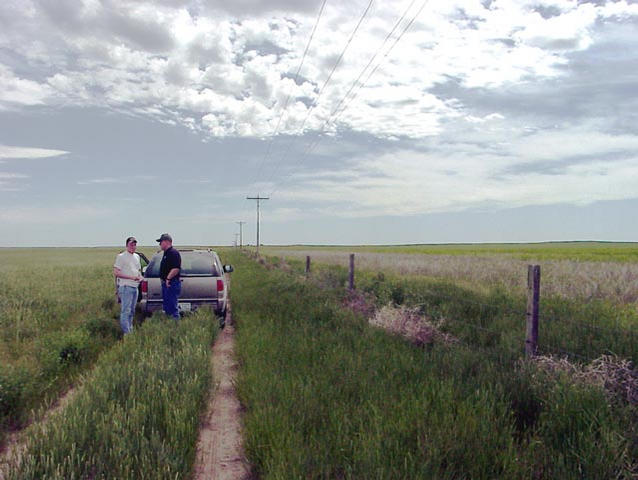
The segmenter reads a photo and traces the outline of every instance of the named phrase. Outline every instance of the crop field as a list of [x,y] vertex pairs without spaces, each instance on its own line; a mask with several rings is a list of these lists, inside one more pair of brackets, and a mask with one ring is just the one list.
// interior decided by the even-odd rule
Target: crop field
[[305,250],[331,252],[345,251],[355,253],[375,253],[390,254],[394,253],[428,255],[492,256],[505,256],[525,260],[562,260],[616,262],[638,262],[638,244],[624,242],[544,242],[546,243],[512,244],[433,244],[411,245],[376,246],[306,246],[266,247],[263,252],[271,252],[277,250],[293,251]]
[[0,373],[0,441],[4,433],[30,420],[32,410],[45,406],[72,383],[76,377],[92,364],[100,353],[116,342],[120,335],[112,274],[112,265],[117,249],[0,249],[0,362],[3,367]]
[[[543,274],[538,358],[525,358],[525,274],[528,261],[514,254],[403,253],[356,250],[355,292],[346,291],[348,249],[267,248],[262,259],[234,249],[221,251],[225,263],[233,263],[232,296],[238,366],[237,393],[243,408],[243,443],[255,479],[313,478],[376,479],[454,478],[555,479],[629,479],[638,476],[638,374],[631,362],[638,362],[638,313],[635,294],[636,263],[628,260],[610,261],[539,256]],[[4,433],[34,421],[24,434],[24,450],[3,473],[5,479],[158,478],[192,478],[197,436],[212,378],[210,346],[217,333],[217,323],[205,312],[190,315],[177,325],[159,315],[145,321],[133,334],[121,340],[111,270],[116,249],[0,249],[0,320],[2,324],[0,402]],[[71,384],[78,390],[66,406],[41,424],[33,410],[44,409]],[[594,294],[575,285],[584,281],[601,283]],[[304,274],[305,254],[313,258],[311,274]]]

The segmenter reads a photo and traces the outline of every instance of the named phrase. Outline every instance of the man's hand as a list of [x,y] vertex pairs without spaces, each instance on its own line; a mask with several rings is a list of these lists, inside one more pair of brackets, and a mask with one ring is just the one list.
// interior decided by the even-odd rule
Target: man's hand
[[139,282],[140,282],[144,280],[144,277],[140,275],[139,275],[134,279]]
[[170,279],[167,278],[165,284],[166,282],[166,286],[169,287],[170,287]]

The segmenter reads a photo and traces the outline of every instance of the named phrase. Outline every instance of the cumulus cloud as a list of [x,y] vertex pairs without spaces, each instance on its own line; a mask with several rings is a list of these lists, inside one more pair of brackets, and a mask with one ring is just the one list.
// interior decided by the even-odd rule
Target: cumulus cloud
[[[325,90],[321,90],[367,2],[328,3],[297,81],[295,75],[319,5],[315,2],[241,0],[237,2],[98,0],[12,0],[0,4],[0,51],[13,53],[0,55],[0,109],[91,107],[138,116],[189,129],[207,140],[234,137],[269,138],[279,125],[280,135],[319,141],[318,149],[292,148],[289,160],[278,156],[287,147],[277,144],[266,170],[283,174],[257,179],[259,188],[278,190],[284,180],[286,188],[278,193],[287,201],[315,200],[314,212],[339,215],[411,214],[471,208],[564,202],[579,203],[636,196],[635,165],[638,148],[638,76],[636,69],[638,5],[626,1],[526,0],[432,0],[391,52],[396,36],[384,45],[384,38],[411,0],[376,2]],[[0,158],[44,158],[67,153],[63,151],[0,146]],[[88,175],[81,185],[117,184],[126,180]],[[377,50],[374,75],[362,75],[365,85],[353,82]],[[280,218],[299,214],[296,206],[279,209]],[[7,148],[22,148],[21,153],[2,154]],[[408,12],[406,23],[419,8],[418,3]],[[345,140],[353,137],[360,139],[349,146]],[[344,97],[351,87],[356,96]]]
[[[149,116],[159,121],[181,125],[214,137],[234,136],[263,137],[272,134],[288,95],[292,100],[280,130],[289,134],[302,133],[299,129],[363,8],[363,4],[331,5],[327,7],[297,84],[291,80],[311,29],[317,7],[314,3],[283,0],[275,2],[214,2],[204,6],[198,1],[158,2],[115,0],[85,0],[79,4],[71,1],[27,0],[0,5],[0,19],[12,18],[0,34],[0,46],[15,50],[16,57],[0,60],[0,109],[24,105],[91,105]],[[497,89],[517,82],[564,76],[569,53],[586,50],[594,43],[593,29],[601,19],[621,19],[637,15],[635,6],[622,2],[594,3],[502,0],[487,3],[478,1],[432,2],[381,66],[332,129],[351,129],[385,137],[403,136],[417,138],[438,133],[443,123],[459,114],[458,108],[429,91],[433,86],[454,82],[465,88]],[[319,130],[409,2],[399,0],[374,7],[304,127],[309,130]],[[416,5],[406,18],[416,13]]]

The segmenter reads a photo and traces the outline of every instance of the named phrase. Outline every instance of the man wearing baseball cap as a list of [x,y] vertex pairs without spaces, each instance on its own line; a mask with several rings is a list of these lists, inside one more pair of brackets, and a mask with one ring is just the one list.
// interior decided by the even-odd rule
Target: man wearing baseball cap
[[133,237],[127,237],[125,245],[127,246],[125,251],[117,255],[114,266],[114,275],[117,279],[118,293],[121,302],[120,325],[122,330],[125,335],[131,332],[132,326],[138,295],[138,289],[139,283],[144,279],[141,275],[141,267],[140,258],[136,252],[137,240]]
[[181,255],[172,245],[172,238],[168,233],[164,233],[156,240],[164,253],[160,265],[160,278],[162,286],[163,309],[166,314],[174,318],[179,321],[178,299],[181,292],[180,272],[181,268]]

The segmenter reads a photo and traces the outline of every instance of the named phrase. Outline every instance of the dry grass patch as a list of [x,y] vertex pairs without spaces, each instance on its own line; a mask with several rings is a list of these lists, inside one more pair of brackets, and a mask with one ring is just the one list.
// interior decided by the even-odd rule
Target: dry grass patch
[[419,314],[418,308],[411,308],[404,306],[395,306],[390,304],[383,307],[370,317],[369,322],[372,325],[402,336],[418,346],[422,346],[437,343],[453,344],[458,343],[458,339],[451,335],[441,330],[444,320],[439,321],[435,321]]
[[566,375],[575,382],[598,387],[603,389],[610,401],[621,403],[627,403],[634,406],[638,405],[638,374],[632,362],[614,355],[602,355],[586,365],[581,365],[570,362],[567,358],[552,355],[536,356],[533,361],[542,371],[553,376]]

